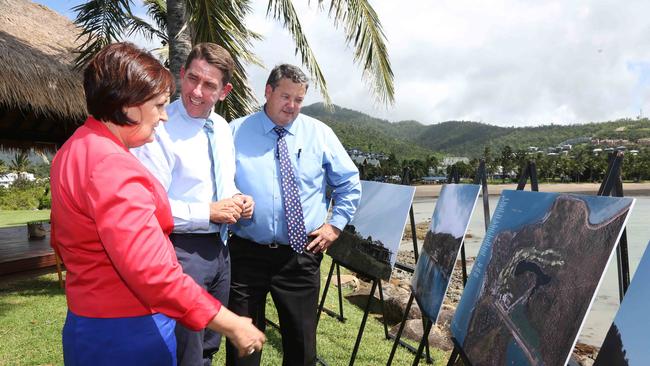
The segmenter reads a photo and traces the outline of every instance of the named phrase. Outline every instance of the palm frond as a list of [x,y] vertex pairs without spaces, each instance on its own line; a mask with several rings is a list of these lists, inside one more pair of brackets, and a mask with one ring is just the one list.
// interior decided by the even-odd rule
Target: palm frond
[[143,19],[134,15],[130,15],[132,16],[127,16],[128,23],[127,28],[128,29],[127,34],[129,36],[136,34],[140,34],[146,39],[150,41],[154,40],[154,38],[158,38],[167,44],[168,38],[166,30],[157,28]]
[[304,33],[299,19],[291,0],[269,0],[267,11],[267,15],[280,22],[284,27],[288,29],[291,34],[295,44],[295,54],[300,54],[301,61],[308,70],[314,81],[315,86],[318,87],[324,100],[325,106],[331,106],[331,100],[329,96],[326,81],[321,69]]
[[[333,20],[335,26],[342,25],[345,31],[347,45],[354,45],[354,61],[362,65],[364,79],[371,78],[371,88],[378,102],[385,104],[394,104],[394,76],[390,62],[385,41],[386,37],[384,33],[379,19],[375,11],[367,0],[331,0],[329,8],[329,15]],[[322,6],[323,0],[319,0],[319,6]]]
[[188,0],[189,21],[193,32],[193,43],[206,42],[212,42],[220,45],[230,52],[235,62],[235,68],[232,80],[233,90],[224,102],[217,104],[217,112],[228,120],[249,114],[258,109],[258,102],[247,80],[247,74],[244,67],[244,63],[262,66],[261,61],[252,51],[252,41],[261,39],[261,35],[246,28],[244,21],[247,15],[252,11],[249,0]]
[[80,68],[84,66],[94,55],[106,45],[121,39],[125,31],[129,26],[128,18],[132,16],[131,9],[131,0],[91,0],[74,7],[72,10],[78,13],[74,23],[82,29],[78,38],[85,38],[79,48],[79,53],[75,61],[75,67]]
[[[167,30],[167,4],[166,0],[143,0],[144,4],[147,9],[147,13],[153,20],[156,24],[156,27],[162,32],[166,34]],[[167,36],[164,37],[167,38]]]

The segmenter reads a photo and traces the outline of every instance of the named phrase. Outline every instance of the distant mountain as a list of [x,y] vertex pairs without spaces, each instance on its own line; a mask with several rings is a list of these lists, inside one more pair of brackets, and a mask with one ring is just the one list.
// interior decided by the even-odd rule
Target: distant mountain
[[318,118],[332,127],[346,147],[355,147],[364,150],[382,151],[386,153],[395,153],[398,159],[426,156],[432,152],[473,157],[480,157],[483,153],[485,146],[489,146],[492,152],[497,153],[508,144],[513,150],[526,149],[529,145],[544,148],[558,145],[566,141],[589,138],[610,139],[626,139],[633,142],[641,138],[650,138],[650,122],[647,118],[637,119],[624,119],[606,122],[570,125],[550,125],[534,127],[501,127],[482,123],[466,121],[451,121],[430,125],[424,125],[416,121],[391,122],[375,118],[356,111],[335,106],[333,111],[326,110],[320,102],[303,108],[303,113]]
[[367,115],[356,111],[335,106],[333,111],[326,110],[320,102],[302,108],[302,113],[321,120],[332,128],[346,148],[356,148],[366,152],[382,152],[388,154],[394,153],[398,160],[415,158],[422,159],[434,154],[432,150],[422,146],[414,145],[412,140],[418,136],[424,127],[422,124],[414,121],[395,123],[371,117]]

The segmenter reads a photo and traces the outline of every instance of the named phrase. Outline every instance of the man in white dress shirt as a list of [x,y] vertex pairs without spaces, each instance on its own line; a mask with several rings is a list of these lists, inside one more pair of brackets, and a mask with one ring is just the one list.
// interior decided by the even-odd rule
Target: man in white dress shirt
[[[230,260],[227,246],[227,224],[233,224],[241,218],[251,218],[254,206],[252,197],[240,194],[234,183],[235,164],[233,139],[228,125],[224,119],[213,111],[216,103],[224,100],[233,86],[229,83],[234,67],[234,63],[229,53],[220,46],[210,43],[201,43],[193,48],[181,72],[180,98],[167,107],[168,121],[157,128],[155,141],[132,151],[163,185],[168,194],[175,226],[170,238],[175,247],[177,257],[185,272],[226,306],[228,302],[230,282]],[[211,365],[212,356],[219,348],[221,335],[210,330],[195,332],[177,324],[176,329],[178,365]]]

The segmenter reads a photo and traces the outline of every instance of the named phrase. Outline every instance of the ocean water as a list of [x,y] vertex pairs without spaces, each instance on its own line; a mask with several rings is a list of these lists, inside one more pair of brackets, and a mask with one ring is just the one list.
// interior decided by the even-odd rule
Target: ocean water
[[[616,271],[616,255],[609,264],[602,282],[579,337],[580,342],[600,347],[619,307],[618,282]],[[626,229],[629,256],[630,272],[632,278],[647,245],[650,240],[650,197],[644,196],[636,196],[636,201],[629,218]],[[485,236],[485,221],[483,211],[482,198],[480,196],[467,231],[469,237],[465,239],[465,249],[467,257],[476,257]],[[433,198],[416,198],[413,203],[414,215],[416,223],[430,221],[437,200]],[[499,196],[489,196],[490,211],[492,216],[497,205]],[[413,246],[410,241],[402,243],[401,249],[409,249]]]

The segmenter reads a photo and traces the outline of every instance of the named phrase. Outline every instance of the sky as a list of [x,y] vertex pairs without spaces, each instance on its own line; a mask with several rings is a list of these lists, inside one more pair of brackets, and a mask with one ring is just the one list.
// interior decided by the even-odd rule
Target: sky
[[436,207],[433,214],[429,230],[435,233],[447,233],[451,235],[455,238],[460,238],[464,237],[478,197],[480,186],[467,184],[450,184],[442,187],[440,195],[436,202]]
[[[343,29],[335,29],[326,12],[317,10],[316,1],[294,1],[304,29],[324,73],[332,100],[337,105],[391,121],[414,120],[427,124],[456,120],[469,120],[504,126],[528,126],[554,123],[563,124],[594,122],[650,115],[650,21],[650,2],[643,0],[556,0],[536,1],[494,0],[490,1],[444,0],[433,1],[411,0],[390,1],[370,0],[382,23],[395,76],[396,100],[393,106],[378,105],[367,84],[363,82],[361,68],[353,62],[352,49],[345,44]],[[255,11],[247,20],[247,26],[265,36],[264,41],[254,43],[254,49],[268,68],[248,67],[251,85],[263,103],[263,87],[271,67],[284,62],[299,64],[289,33],[264,16],[266,1],[253,0]],[[44,4],[70,17],[75,16],[65,8],[82,1],[38,0]],[[305,104],[322,101],[318,90],[309,89]]]
[[397,253],[402,237],[415,191],[415,187],[367,181],[362,181],[362,197],[357,210],[350,224],[355,226],[355,230],[364,238],[371,236],[373,241],[377,240],[382,242],[391,253],[391,265],[394,265],[397,258]]

